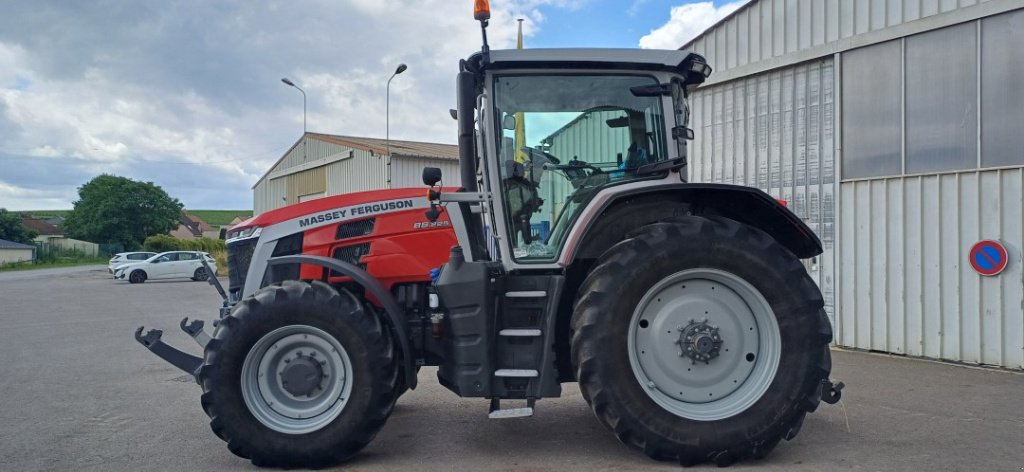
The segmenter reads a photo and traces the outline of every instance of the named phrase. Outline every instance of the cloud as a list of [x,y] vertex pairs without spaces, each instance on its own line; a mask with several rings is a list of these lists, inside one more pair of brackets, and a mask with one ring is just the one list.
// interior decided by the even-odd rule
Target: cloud
[[[455,143],[456,129],[446,110],[455,106],[454,80],[458,62],[480,48],[479,26],[472,18],[471,2],[444,0],[324,0],[249,2],[191,2],[187,8],[172,2],[127,3],[111,0],[88,2],[11,2],[0,17],[0,167],[22,166],[18,171],[0,170],[0,204],[16,210],[71,205],[77,187],[102,171],[156,183],[192,208],[248,208],[252,201],[251,186],[300,135],[303,121],[301,95],[279,81],[287,76],[307,92],[309,131],[377,137],[385,136],[385,84],[399,62],[408,64],[409,70],[391,82],[391,138]],[[516,18],[525,17],[524,35],[535,35],[544,24],[544,12],[553,8],[574,9],[584,6],[588,0],[494,0],[488,37],[493,48],[515,47]]]
[[639,47],[647,49],[677,49],[700,34],[713,24],[735,11],[749,0],[738,0],[716,7],[713,2],[709,1],[688,4],[672,7],[669,20],[663,25],[653,30],[648,34],[640,38]]
[[633,16],[637,14],[640,10],[649,0],[633,0],[633,2],[627,10],[627,15]]

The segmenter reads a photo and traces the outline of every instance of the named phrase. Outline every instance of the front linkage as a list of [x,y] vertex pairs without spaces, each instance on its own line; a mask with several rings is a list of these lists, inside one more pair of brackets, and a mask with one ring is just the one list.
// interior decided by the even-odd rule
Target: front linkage
[[[163,330],[157,329],[151,329],[143,334],[144,326],[140,326],[135,332],[134,336],[137,341],[160,358],[194,377],[196,377],[204,359],[190,354],[165,343],[162,339]],[[179,324],[180,329],[192,338],[201,348],[205,348],[211,337],[204,329],[204,322],[200,320],[194,320],[189,324],[189,317],[184,317]],[[221,316],[231,310],[223,287],[204,258],[200,260],[210,277],[207,280],[209,284],[215,287],[224,300],[224,306],[221,310]]]

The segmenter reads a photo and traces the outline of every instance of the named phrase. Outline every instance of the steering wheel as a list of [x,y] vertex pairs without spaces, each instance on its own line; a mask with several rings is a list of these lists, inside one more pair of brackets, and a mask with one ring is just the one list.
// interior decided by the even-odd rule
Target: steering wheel
[[525,152],[531,156],[531,160],[533,160],[534,156],[537,155],[541,156],[543,159],[553,164],[557,165],[561,164],[560,159],[551,154],[539,149],[534,148],[527,146],[522,146],[521,150]]

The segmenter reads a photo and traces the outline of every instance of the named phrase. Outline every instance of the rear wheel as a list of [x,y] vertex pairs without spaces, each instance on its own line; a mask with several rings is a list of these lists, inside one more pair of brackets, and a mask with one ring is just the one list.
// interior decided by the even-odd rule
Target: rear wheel
[[376,315],[366,311],[360,301],[347,291],[339,292],[326,284],[288,281],[263,289],[240,303],[230,315],[221,320],[207,348],[198,378],[203,388],[202,405],[211,419],[211,428],[237,456],[250,459],[254,465],[286,467],[323,467],[347,460],[371,441],[392,411],[398,371],[391,337]]
[[582,393],[600,419],[624,442],[643,449],[650,457],[690,464],[711,461],[723,466],[748,457],[763,458],[781,439],[795,436],[806,414],[819,404],[822,381],[829,377],[831,328],[823,309],[821,294],[797,258],[762,231],[724,218],[684,217],[639,228],[624,241],[607,250],[583,284],[573,317],[572,356]]
[[147,274],[142,270],[135,270],[130,273],[129,278],[129,282],[133,284],[142,283],[147,280]]
[[204,267],[200,267],[195,270],[192,279],[194,281],[205,281],[209,279],[209,274]]

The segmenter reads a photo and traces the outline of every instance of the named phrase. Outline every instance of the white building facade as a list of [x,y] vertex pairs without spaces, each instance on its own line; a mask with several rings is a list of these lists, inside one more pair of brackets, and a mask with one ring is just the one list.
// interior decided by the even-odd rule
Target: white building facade
[[[825,298],[838,346],[1018,369],[1024,368],[1024,278],[1020,256],[1024,238],[1024,47],[1024,0],[753,0],[682,47],[704,55],[715,70],[709,81],[692,95],[692,125],[697,135],[690,148],[690,181],[754,185],[783,200],[820,236],[826,252],[807,263]],[[977,241],[998,240],[1007,248],[1009,265],[997,276],[982,276],[971,267],[968,252]]]
[[[423,167],[440,167],[444,177],[444,185],[459,186],[458,147],[453,145],[394,140],[387,142],[381,139],[306,133],[253,186],[255,215],[277,208],[321,197],[370,190],[423,186],[421,176]],[[388,150],[391,155],[390,170],[388,164]]]

